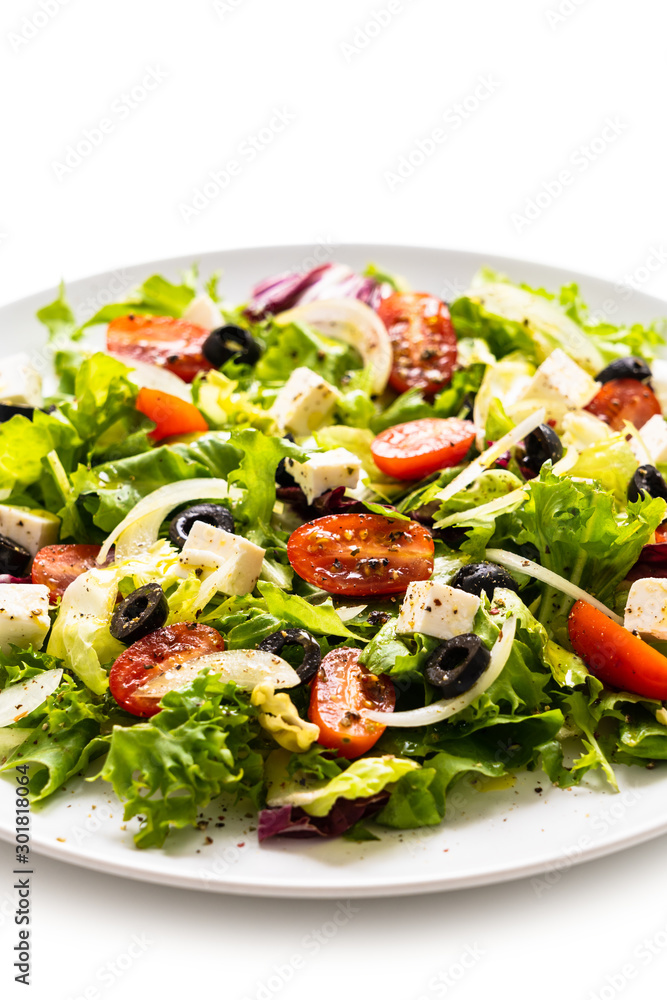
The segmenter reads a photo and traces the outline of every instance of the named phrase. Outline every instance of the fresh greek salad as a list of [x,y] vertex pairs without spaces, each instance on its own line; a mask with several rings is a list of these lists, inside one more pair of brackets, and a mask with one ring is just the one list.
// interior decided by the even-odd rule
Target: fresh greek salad
[[[466,779],[477,788],[508,787],[519,770],[541,770],[556,787],[569,788],[595,769],[615,790],[617,764],[654,768],[667,754],[667,379],[661,324],[616,326],[589,313],[574,284],[549,293],[485,270],[450,304],[370,265],[362,275],[339,263],[263,279],[241,305],[227,300],[218,274],[202,278],[194,267],[174,283],[157,274],[83,323],[68,305],[65,289],[37,314],[47,333],[44,351],[0,359],[0,771],[27,765],[33,805],[45,802],[77,775],[113,786],[140,847],[160,847],[172,829],[196,826],[209,803],[253,805],[259,838],[343,836],[353,841],[376,840],[382,828],[403,829],[440,824],[453,783]],[[45,396],[40,361],[52,356],[58,389]],[[106,351],[93,350],[88,334],[106,330]]]

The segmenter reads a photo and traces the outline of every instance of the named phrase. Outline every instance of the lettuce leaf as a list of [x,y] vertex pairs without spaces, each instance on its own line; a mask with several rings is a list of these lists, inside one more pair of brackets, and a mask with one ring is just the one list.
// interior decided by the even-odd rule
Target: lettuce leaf
[[261,790],[263,766],[262,758],[256,747],[256,710],[250,704],[248,696],[230,684],[222,684],[213,676],[201,675],[185,687],[165,695],[161,702],[162,710],[148,721],[126,728],[115,726],[108,740],[109,751],[100,777],[109,782],[124,805],[125,821],[137,816],[143,818],[134,842],[141,848],[161,846],[170,830],[195,825],[200,811],[224,791],[238,797],[249,797],[257,804]]

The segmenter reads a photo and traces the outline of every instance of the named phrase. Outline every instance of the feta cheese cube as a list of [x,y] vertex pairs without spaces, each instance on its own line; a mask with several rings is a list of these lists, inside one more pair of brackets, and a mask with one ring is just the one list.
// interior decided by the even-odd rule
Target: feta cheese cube
[[398,616],[396,630],[397,634],[419,632],[444,640],[472,631],[475,617],[482,600],[477,596],[435,581],[420,581],[409,584]]
[[0,534],[23,546],[33,556],[43,547],[56,543],[58,539],[61,519],[45,510],[0,504]]
[[299,367],[292,372],[287,382],[277,395],[270,412],[282,432],[290,431],[297,435],[307,435],[320,426],[331,416],[339,398],[339,392],[324,379],[307,367]]
[[661,406],[663,413],[667,413],[667,359],[657,358],[651,362],[650,366],[652,375],[651,384]]
[[548,413],[553,407],[557,412],[583,408],[590,403],[599,390],[599,384],[561,349],[555,349],[538,368],[529,384],[519,398],[539,401],[546,406]]
[[242,537],[201,521],[196,521],[192,527],[179,556],[179,562],[182,567],[195,567],[202,570],[201,576],[204,580],[215,571],[217,579],[217,589],[230,596],[241,596],[251,592],[255,588],[261,572],[265,550]]
[[0,402],[13,405],[39,407],[43,404],[42,387],[42,377],[33,366],[27,353],[21,352],[3,358],[0,362]]
[[193,298],[183,313],[181,317],[184,321],[198,325],[208,330],[212,330],[223,325],[224,321],[222,314],[218,306],[209,295],[203,294]]
[[45,585],[22,584],[0,584],[0,651],[9,654],[11,643],[23,649],[31,645],[36,649],[40,649],[50,628],[49,605],[49,591]]
[[639,434],[651,458],[652,464],[667,463],[667,423],[661,414],[654,414],[640,430]]
[[646,633],[660,640],[667,640],[667,578],[645,578],[632,582],[625,611],[624,622],[625,628],[635,632]]
[[285,464],[286,470],[292,475],[305,494],[309,505],[317,497],[328,491],[341,486],[354,488],[358,485],[361,471],[361,460],[345,448],[337,448],[326,452],[315,454],[303,463],[287,457]]

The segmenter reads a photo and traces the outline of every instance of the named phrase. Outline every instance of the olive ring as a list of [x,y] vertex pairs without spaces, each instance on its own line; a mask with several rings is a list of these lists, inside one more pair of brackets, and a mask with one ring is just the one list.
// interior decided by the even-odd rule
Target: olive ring
[[621,379],[629,379],[641,382],[647,382],[652,376],[651,370],[647,364],[642,358],[634,357],[627,357],[614,360],[594,377],[596,381],[604,384],[610,381]]
[[235,527],[233,517],[227,508],[219,504],[201,503],[188,508],[175,516],[171,521],[169,527],[169,538],[179,548],[183,547],[195,522],[201,521],[234,534]]
[[638,467],[630,482],[628,488],[628,499],[632,502],[644,497],[659,498],[667,500],[667,484],[664,478],[657,468],[651,465],[645,464]]
[[455,697],[464,693],[472,687],[488,667],[490,659],[490,653],[479,637],[471,632],[450,638],[433,652],[426,663],[424,674],[426,679],[430,684],[439,689],[443,697]]
[[555,431],[547,424],[541,424],[530,434],[524,440],[525,455],[521,463],[532,472],[538,474],[545,463],[550,460],[554,466],[563,456],[563,445]]
[[280,653],[285,646],[301,646],[304,651],[304,657],[302,663],[294,668],[301,681],[305,683],[311,680],[318,671],[321,661],[321,649],[319,644],[309,632],[300,628],[292,628],[278,631],[270,635],[258,644],[257,649],[276,654]]
[[239,362],[254,365],[259,359],[261,351],[258,343],[247,330],[232,324],[227,324],[212,330],[202,345],[202,353],[205,359],[216,368],[222,367],[226,362],[232,358]]
[[162,588],[156,583],[149,583],[133,591],[115,610],[109,627],[112,636],[122,642],[129,645],[145,637],[163,626],[168,616],[168,603]]
[[482,562],[466,564],[456,573],[451,582],[450,586],[481,597],[484,592],[492,601],[495,588],[499,587],[513,591],[518,593],[518,585],[509,573],[504,568],[492,563]]

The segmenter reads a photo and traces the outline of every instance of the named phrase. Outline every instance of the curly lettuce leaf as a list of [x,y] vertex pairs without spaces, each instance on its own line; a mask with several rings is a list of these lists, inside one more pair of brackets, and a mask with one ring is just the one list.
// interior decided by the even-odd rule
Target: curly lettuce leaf
[[108,739],[109,751],[100,777],[109,782],[124,805],[125,821],[137,816],[143,818],[134,842],[141,848],[161,846],[171,829],[196,825],[199,812],[224,791],[238,797],[250,797],[257,805],[262,785],[263,761],[255,745],[257,710],[251,706],[248,695],[238,691],[233,684],[222,684],[213,676],[201,675],[185,687],[165,695],[161,703],[161,711],[149,720],[127,728],[115,727]]

